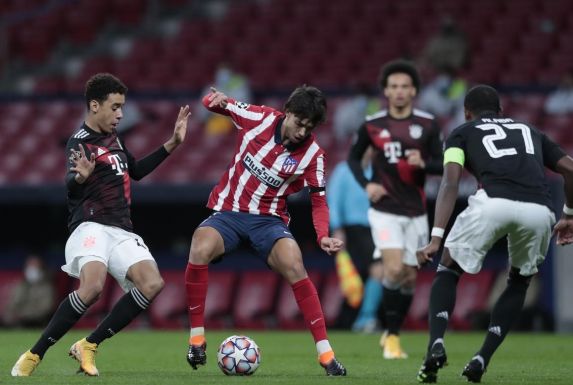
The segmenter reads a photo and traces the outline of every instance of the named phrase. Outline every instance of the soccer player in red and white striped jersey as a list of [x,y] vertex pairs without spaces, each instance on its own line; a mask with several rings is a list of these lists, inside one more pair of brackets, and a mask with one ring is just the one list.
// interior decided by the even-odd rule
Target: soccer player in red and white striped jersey
[[286,197],[308,186],[310,190],[313,221],[320,247],[328,253],[335,253],[343,247],[343,241],[329,236],[329,215],[325,192],[325,153],[316,143],[312,130],[326,119],[326,101],[322,93],[314,87],[304,86],[295,89],[285,104],[285,113],[268,107],[251,105],[239,102],[214,89],[202,99],[204,106],[210,110],[230,117],[239,131],[233,158],[219,183],[212,191],[207,206],[215,212],[201,224],[194,233],[186,273],[186,286],[190,325],[188,361],[193,368],[206,364],[204,326],[204,310],[208,281],[208,263],[244,244],[248,245],[274,270],[283,275],[291,285],[296,300],[315,341],[320,363],[326,370],[327,375],[346,375],[346,370],[335,357],[327,337],[324,317],[316,289],[308,276],[303,264],[301,250],[288,229],[289,217],[286,204]]

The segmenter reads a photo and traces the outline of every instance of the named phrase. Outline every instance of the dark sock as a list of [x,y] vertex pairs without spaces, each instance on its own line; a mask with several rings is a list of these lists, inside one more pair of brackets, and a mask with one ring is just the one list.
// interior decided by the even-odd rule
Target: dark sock
[[511,271],[508,281],[508,285],[497,301],[492,311],[490,322],[485,340],[481,348],[477,354],[483,357],[486,368],[495,351],[503,341],[509,330],[512,325],[519,316],[525,299],[526,293],[529,283],[531,277],[521,277],[516,269]]
[[393,289],[392,285],[385,281],[383,284],[383,305],[385,313],[386,328],[387,328],[389,334],[393,334],[398,335],[399,333],[401,321],[401,314],[400,310],[401,306],[401,296],[399,287]]
[[60,304],[58,308],[52,317],[48,325],[35,345],[30,349],[32,353],[37,354],[42,358],[48,349],[53,345],[68,331],[72,328],[74,324],[78,321],[88,308],[81,300],[75,291],[67,296]]
[[449,319],[454,309],[456,298],[456,290],[460,275],[457,271],[439,265],[438,270],[434,278],[431,289],[429,309],[429,320],[430,338],[428,348],[429,351],[437,339],[443,339],[445,332],[447,328]]
[[400,289],[400,309],[399,307],[400,316],[399,327],[401,328],[402,325],[407,315],[411,305],[413,298],[413,290],[408,290]]
[[127,293],[119,299],[109,314],[87,338],[87,342],[99,344],[104,340],[111,337],[121,330],[126,326],[144,310],[149,306],[150,302],[137,288],[133,288]]

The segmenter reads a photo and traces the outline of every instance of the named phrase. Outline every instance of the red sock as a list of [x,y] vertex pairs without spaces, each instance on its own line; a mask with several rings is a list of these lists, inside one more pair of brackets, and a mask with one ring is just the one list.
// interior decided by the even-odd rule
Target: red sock
[[208,265],[195,265],[191,263],[188,263],[185,273],[185,284],[187,296],[187,300],[189,320],[190,327],[204,327],[204,309],[208,284]]
[[315,342],[328,339],[326,329],[324,317],[316,289],[311,280],[308,277],[297,282],[292,285],[293,292],[297,303],[303,315],[307,328],[309,328],[313,336]]

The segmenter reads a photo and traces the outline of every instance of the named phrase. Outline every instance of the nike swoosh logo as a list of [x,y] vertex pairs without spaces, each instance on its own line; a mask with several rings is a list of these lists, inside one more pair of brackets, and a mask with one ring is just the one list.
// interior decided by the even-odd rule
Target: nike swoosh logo
[[289,235],[292,235],[290,232],[284,231],[282,232]]
[[313,320],[309,323],[312,325],[313,325],[317,322],[323,318],[319,318],[314,320]]
[[201,305],[196,305],[198,306],[189,307],[189,310],[192,311],[201,307]]

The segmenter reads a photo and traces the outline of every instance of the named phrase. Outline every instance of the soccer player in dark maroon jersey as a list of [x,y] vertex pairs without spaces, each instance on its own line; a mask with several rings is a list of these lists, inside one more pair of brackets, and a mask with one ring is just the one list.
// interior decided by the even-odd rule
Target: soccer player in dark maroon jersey
[[172,137],[154,152],[139,161],[135,160],[117,134],[116,129],[122,119],[127,87],[118,79],[110,74],[96,74],[86,82],[85,96],[87,112],[84,124],[74,132],[68,142],[66,154],[69,160],[66,181],[68,191],[69,229],[71,234],[66,244],[66,264],[61,268],[70,275],[80,280],[79,288],[71,293],[63,300],[40,338],[32,348],[21,355],[11,371],[12,376],[29,376],[36,369],[48,348],[54,344],[76,323],[90,306],[98,300],[103,290],[108,273],[114,277],[126,292],[107,316],[89,336],[72,345],[69,354],[80,363],[80,371],[91,376],[100,375],[95,363],[95,355],[99,344],[117,333],[127,325],[140,313],[145,310],[162,289],[164,284],[154,260],[143,240],[133,230],[130,215],[130,179],[139,180],[151,172],[182,143],[186,135],[189,106],[180,108]]
[[[427,242],[429,236],[424,187],[426,174],[440,174],[442,170],[442,156],[441,133],[436,121],[432,115],[414,108],[413,103],[420,84],[417,70],[410,62],[400,60],[386,64],[382,69],[380,77],[380,87],[388,101],[388,108],[369,116],[359,130],[357,140],[351,149],[348,161],[351,169],[358,182],[365,188],[372,205],[368,214],[374,242],[382,257],[384,273],[383,284],[383,307],[387,329],[380,341],[386,359],[398,359],[407,357],[400,344],[399,333],[401,325],[409,309],[413,295],[417,273],[416,249]],[[370,146],[374,149],[372,179],[364,177],[360,162],[364,153]]]
[[287,100],[284,113],[265,106],[255,106],[239,102],[214,89],[202,99],[204,106],[214,112],[230,116],[238,130],[238,140],[232,161],[218,184],[211,193],[207,206],[216,211],[194,231],[185,275],[190,326],[191,326],[187,359],[193,369],[206,363],[206,344],[204,324],[204,309],[208,283],[208,264],[244,244],[251,248],[274,270],[278,272],[291,284],[296,301],[315,342],[320,362],[329,376],[345,376],[347,371],[336,358],[327,336],[324,317],[316,289],[305,270],[300,249],[288,227],[289,217],[286,206],[286,197],[309,186],[312,205],[312,214],[318,243],[325,252],[334,253],[341,249],[343,241],[329,236],[329,216],[325,192],[325,153],[316,143],[312,130],[326,117],[326,100],[320,91],[313,87],[303,86],[296,89]]
[[440,247],[457,198],[459,184],[464,167],[476,177],[481,188],[468,199],[468,206],[456,219],[444,243],[444,249],[431,289],[429,309],[430,336],[426,356],[417,376],[419,382],[436,383],[438,370],[447,364],[444,335],[456,301],[456,289],[460,276],[464,273],[477,274],[481,269],[486,254],[497,240],[507,237],[510,268],[506,287],[493,308],[487,333],[482,346],[463,369],[462,374],[470,382],[479,383],[494,353],[501,344],[520,313],[531,278],[536,274],[548,251],[555,219],[548,185],[545,176],[545,167],[562,175],[564,180],[565,204],[561,218],[554,228],[558,246],[573,243],[573,159],[542,132],[528,123],[501,116],[500,100],[496,90],[490,86],[478,85],[469,90],[464,101],[466,123],[455,129],[446,140],[444,156],[445,169],[438,195],[430,243],[417,251],[417,258],[420,265],[430,262]]

